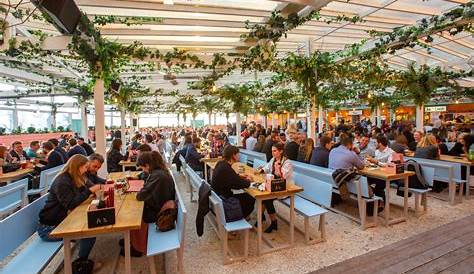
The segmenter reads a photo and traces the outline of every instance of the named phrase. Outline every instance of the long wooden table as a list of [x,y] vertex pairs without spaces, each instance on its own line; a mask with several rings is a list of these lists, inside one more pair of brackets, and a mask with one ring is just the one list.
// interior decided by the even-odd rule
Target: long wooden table
[[[64,244],[64,268],[66,274],[72,274],[72,269],[71,248],[70,244],[71,240],[76,239],[95,237],[99,235],[115,233],[124,233],[125,263],[125,273],[131,274],[130,238],[130,231],[140,229],[142,221],[142,217],[144,202],[136,200],[136,193],[127,193],[127,194],[115,196],[116,218],[116,224],[94,228],[88,228],[87,219],[87,209],[92,199],[90,198],[74,209],[59,226],[54,229],[51,234],[52,237],[63,238]],[[115,178],[125,178],[126,174],[114,173]]]
[[128,167],[136,167],[136,162],[127,160],[123,160],[119,162],[119,165],[123,166],[122,167],[122,169],[125,173],[125,168]]
[[1,175],[0,176],[0,183],[6,183],[14,181],[19,179],[33,172],[34,170],[35,169],[31,168],[22,169],[21,168],[17,170],[12,172],[4,173]]
[[[303,188],[287,181],[287,187],[286,191],[273,192],[263,191],[253,188],[248,188],[244,190],[255,199],[257,204],[257,256],[294,246],[294,226],[295,220],[294,195],[299,192],[303,192]],[[289,244],[277,247],[274,246],[270,239],[267,239],[263,234],[262,216],[263,212],[262,202],[266,200],[283,198],[290,197],[290,219],[289,223],[290,227],[290,237]],[[247,175],[251,177],[253,182],[261,183],[265,182],[264,174],[257,173],[256,170],[242,163],[236,163],[231,167],[238,173]],[[217,161],[207,163],[211,169],[215,168]],[[263,240],[270,247],[265,252],[263,249]],[[243,168],[244,170],[243,174],[238,171]]]
[[454,163],[458,163],[466,167],[466,194],[465,192],[466,199],[470,199],[470,169],[474,164],[474,162],[469,161],[466,157],[462,157],[447,155],[440,155],[440,160]]
[[[359,171],[359,174],[363,175],[363,176],[375,178],[383,180],[386,182],[385,191],[386,194],[385,201],[384,217],[386,225],[389,225],[401,222],[406,221],[408,216],[408,186],[409,188],[408,179],[409,177],[415,175],[415,173],[411,171],[405,171],[404,173],[396,174],[391,174],[387,172],[381,168],[367,168],[367,167]],[[403,204],[404,212],[403,217],[394,219],[390,219],[390,182],[396,180],[403,180],[404,184],[404,206]]]

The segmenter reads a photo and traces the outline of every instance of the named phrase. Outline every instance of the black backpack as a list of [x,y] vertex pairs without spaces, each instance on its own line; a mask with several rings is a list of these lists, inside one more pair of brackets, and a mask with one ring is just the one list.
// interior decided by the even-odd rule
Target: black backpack
[[409,179],[409,188],[420,189],[427,189],[430,187],[423,176],[421,165],[414,160],[410,159],[405,162],[405,170],[415,172],[416,176],[410,176]]

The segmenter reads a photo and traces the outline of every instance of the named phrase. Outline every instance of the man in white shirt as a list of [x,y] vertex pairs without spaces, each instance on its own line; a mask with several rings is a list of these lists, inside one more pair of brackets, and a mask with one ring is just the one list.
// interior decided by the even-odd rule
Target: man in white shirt
[[256,133],[255,129],[251,129],[249,133],[250,133],[250,136],[247,138],[246,143],[246,149],[249,150],[253,151],[255,146],[257,142]]
[[379,165],[383,165],[392,161],[392,154],[395,152],[389,147],[388,146],[388,139],[384,136],[380,134],[380,135],[377,136],[377,141],[375,153],[375,157],[368,156],[367,160],[371,162]]

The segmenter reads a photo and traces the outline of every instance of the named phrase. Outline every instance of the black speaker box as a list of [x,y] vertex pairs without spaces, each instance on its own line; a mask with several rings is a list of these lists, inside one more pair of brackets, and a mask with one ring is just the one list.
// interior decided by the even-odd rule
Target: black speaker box
[[74,0],[34,0],[33,3],[41,10],[49,15],[52,19],[58,30],[64,34],[73,34],[81,17],[81,13],[79,9]]

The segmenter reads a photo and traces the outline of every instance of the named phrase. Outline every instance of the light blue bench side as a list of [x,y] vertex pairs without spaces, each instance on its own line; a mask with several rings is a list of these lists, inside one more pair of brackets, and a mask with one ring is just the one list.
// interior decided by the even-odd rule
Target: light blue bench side
[[[44,205],[48,195],[44,195],[30,204],[24,207],[0,222],[0,259],[3,259],[9,255],[36,232],[38,220],[38,214]],[[47,265],[52,258],[60,249],[62,245],[62,241],[54,242],[46,242],[35,236],[25,248],[24,248],[6,265],[0,271],[0,273],[38,273]]]
[[239,153],[239,162],[242,163],[247,164],[248,162],[248,156],[245,154]]
[[260,159],[254,159],[253,164],[253,168],[256,169],[262,167],[264,167],[267,163],[267,162]]
[[[442,181],[449,183],[452,179],[452,182],[459,183],[465,183],[465,180],[461,180],[461,165],[458,163],[453,163],[444,161],[427,159],[420,158],[408,157],[408,159],[414,160],[423,166],[431,167],[435,169],[434,176],[434,180]],[[450,176],[450,169],[452,173],[452,176]]]
[[42,171],[40,175],[40,183],[38,188],[36,189],[32,189],[28,190],[28,195],[33,195],[42,193],[46,193],[57,175],[62,169],[65,165],[62,165],[55,167]]
[[224,229],[228,232],[238,231],[241,230],[250,229],[251,225],[244,219],[232,222],[226,222],[225,218],[225,214],[223,206],[223,202],[221,198],[213,191],[211,191],[211,196],[210,198],[217,212],[215,212],[216,216],[219,220],[220,224],[223,225]]
[[[177,250],[178,264],[177,263],[178,273],[184,273],[184,264],[183,263],[184,249],[185,231],[187,215],[187,211],[177,185],[175,184],[177,204],[178,211],[175,229],[165,232],[157,231],[155,223],[150,223],[148,226],[147,257],[149,257],[150,267],[154,270],[156,269],[154,262],[153,256],[165,253],[170,251]],[[157,272],[151,271],[153,273]]]
[[10,213],[19,207],[24,206],[28,204],[27,192],[28,184],[28,180],[29,179],[25,178],[9,184],[3,187],[0,187],[0,217]]
[[332,187],[331,185],[325,182],[312,177],[307,176],[299,173],[293,173],[293,179],[296,185],[303,187],[304,191],[298,194],[298,195],[312,202],[323,206],[328,208],[331,207]]
[[242,157],[242,155],[246,155],[247,157],[246,161],[240,161],[240,162],[252,165],[253,167],[253,164],[254,160],[258,159],[266,162],[266,154],[249,150],[245,149],[239,149],[239,153]]
[[232,145],[236,146],[237,144],[237,137],[235,136],[228,136],[229,143]]
[[194,190],[199,188],[203,180],[190,166],[186,166],[185,171],[184,169],[186,180],[187,178],[188,182],[190,189],[189,188],[190,194],[190,198],[191,202],[194,202],[198,200],[194,200]]

